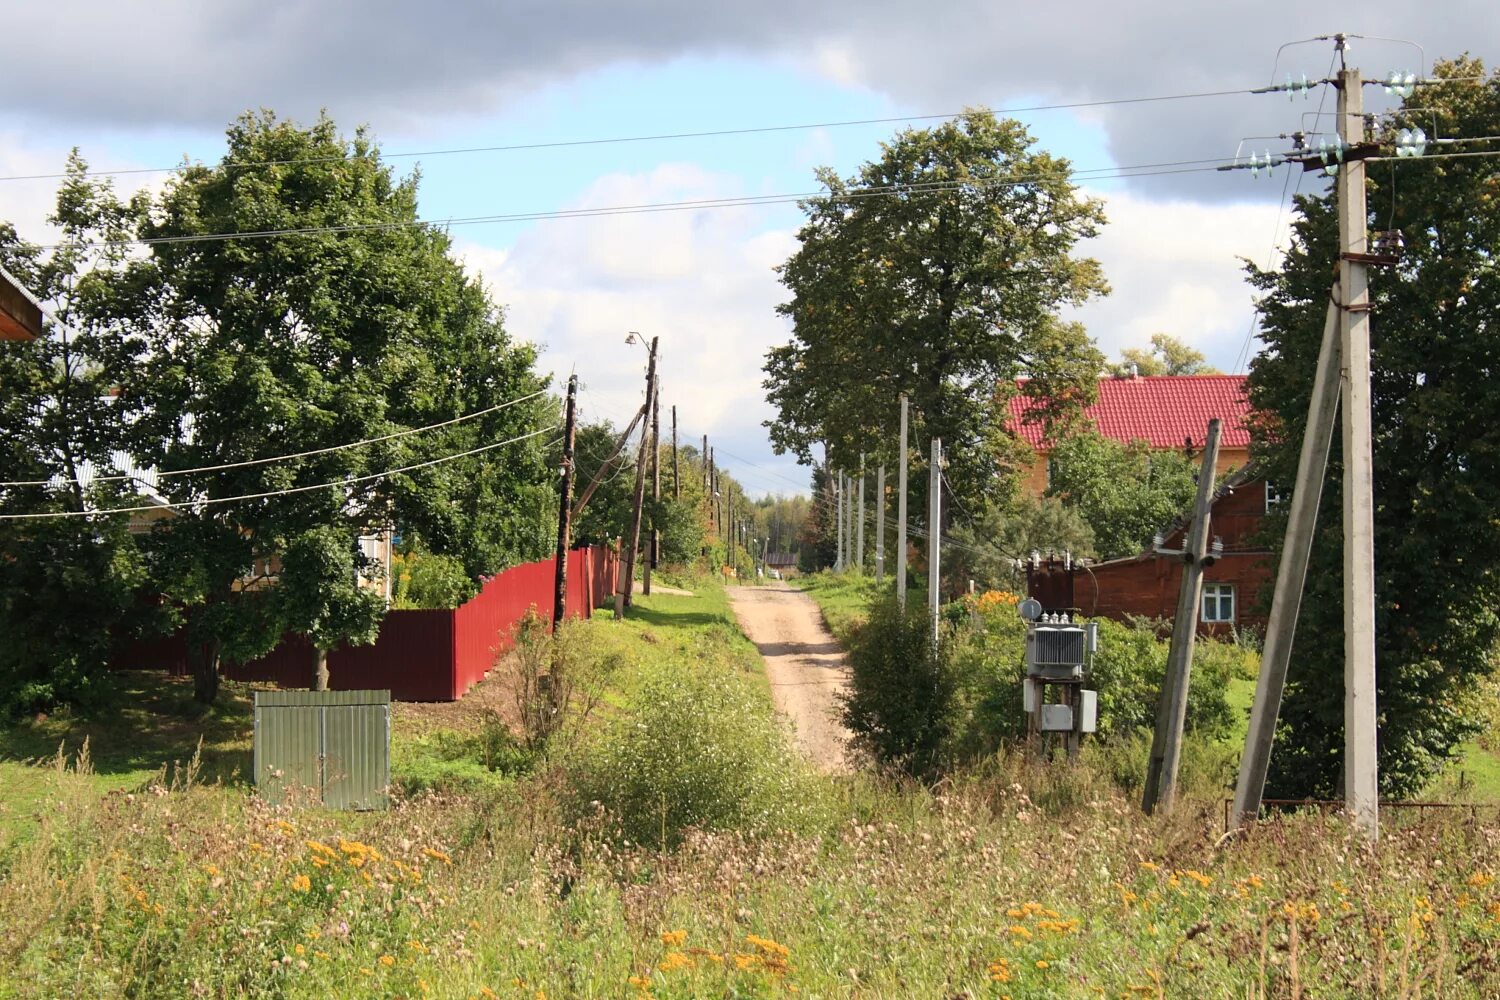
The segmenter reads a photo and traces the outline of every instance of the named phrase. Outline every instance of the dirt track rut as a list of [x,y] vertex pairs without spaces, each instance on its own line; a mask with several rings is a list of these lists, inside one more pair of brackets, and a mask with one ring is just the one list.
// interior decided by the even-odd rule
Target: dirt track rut
[[848,732],[838,720],[839,697],[848,685],[844,652],[825,627],[819,608],[808,596],[781,583],[760,587],[730,587],[728,592],[733,609],[744,633],[754,642],[764,659],[776,710],[792,722],[798,747],[812,763],[823,771],[838,772],[848,770],[846,751]]

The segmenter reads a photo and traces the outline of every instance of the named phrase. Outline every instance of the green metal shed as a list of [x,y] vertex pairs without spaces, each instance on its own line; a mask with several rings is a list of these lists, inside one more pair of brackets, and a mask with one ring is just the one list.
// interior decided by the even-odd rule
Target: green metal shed
[[388,805],[390,722],[390,691],[265,691],[254,695],[254,773],[256,786],[267,801],[279,804],[295,789],[331,808],[378,809]]

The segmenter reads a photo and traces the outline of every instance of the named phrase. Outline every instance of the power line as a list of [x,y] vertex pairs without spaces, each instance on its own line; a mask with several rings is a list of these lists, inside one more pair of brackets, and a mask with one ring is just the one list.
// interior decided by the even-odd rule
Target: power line
[[[880,197],[896,197],[971,189],[997,189],[1022,186],[1047,177],[1038,174],[1004,179],[928,182],[867,188],[834,194],[827,190],[587,208],[533,211],[454,218],[267,229],[42,245],[41,250],[86,249],[187,244],[233,240],[383,231],[427,227],[441,228],[455,226],[600,217],[725,208],[752,207],[793,204],[812,198],[829,198],[856,201]],[[1083,180],[1105,180],[1215,171],[1220,160],[1199,159],[1150,164],[1094,168],[1070,172],[1070,177]]]
[[[175,470],[158,471],[154,474],[157,479],[261,465],[326,454],[391,440],[461,423],[534,399],[547,393],[544,389],[485,409],[433,424],[407,429],[376,437],[348,443],[279,456]],[[46,480],[0,482],[0,487],[43,486],[53,483],[57,477]],[[90,476],[90,482],[112,482],[140,479],[133,475]]]
[[[388,153],[375,150],[368,154],[247,161],[222,161],[218,167],[246,169],[339,162],[371,156],[386,160],[438,156],[511,152],[705,138],[714,138],[920,121],[956,119],[967,112],[937,113],[713,130],[704,130],[471,147],[446,148]],[[990,109],[992,114],[1003,115],[1232,96],[1254,93],[1248,89],[1241,89],[1084,101]],[[174,172],[192,164],[180,163],[172,166],[130,168],[86,172],[85,176],[121,176]],[[0,176],[0,182],[63,179],[69,174],[59,173]]]
[[317,484],[249,494],[156,504],[82,511],[60,511],[13,514],[0,514],[0,520],[22,520],[109,515],[202,506],[268,498],[362,483],[441,464],[530,439],[557,429],[560,425],[554,424],[517,437],[434,459],[376,473]]

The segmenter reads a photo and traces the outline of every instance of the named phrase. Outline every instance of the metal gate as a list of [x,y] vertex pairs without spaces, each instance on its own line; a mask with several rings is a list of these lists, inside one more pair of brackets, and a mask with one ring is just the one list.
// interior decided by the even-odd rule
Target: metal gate
[[261,796],[275,805],[301,795],[334,809],[381,809],[388,804],[390,709],[390,691],[346,691],[332,692],[278,691],[254,693],[254,779]]

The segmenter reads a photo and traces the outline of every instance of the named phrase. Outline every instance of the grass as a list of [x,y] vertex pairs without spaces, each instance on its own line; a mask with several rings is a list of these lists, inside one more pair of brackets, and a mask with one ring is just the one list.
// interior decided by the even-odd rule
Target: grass
[[[840,643],[847,645],[852,634],[866,619],[870,602],[880,591],[872,577],[855,574],[837,574],[827,571],[801,576],[793,582],[793,586],[807,593],[819,607],[829,630]],[[885,583],[885,589],[893,589],[894,583]],[[908,599],[918,599],[909,591]]]
[[[778,831],[697,831],[668,851],[625,842],[607,815],[570,817],[568,773],[549,767],[486,784],[436,783],[375,815],[267,808],[240,784],[149,778],[141,795],[100,794],[102,789],[205,739],[205,747],[236,747],[237,716],[188,720],[167,711],[150,750],[95,744],[124,737],[104,719],[89,723],[90,746],[113,773],[77,766],[25,767],[37,812],[27,837],[0,836],[0,996],[537,998],[842,997],[1488,997],[1500,994],[1500,889],[1491,828],[1456,816],[1390,816],[1379,845],[1369,846],[1337,818],[1312,812],[1278,816],[1237,840],[1220,843],[1218,802],[1190,797],[1169,817],[1147,817],[1089,762],[1049,765],[1002,756],[931,788],[864,775],[814,778],[799,787],[807,807]],[[613,662],[605,723],[630,725],[629,699],[673,671],[705,670],[728,685],[763,686],[753,647],[734,629],[723,591],[701,586],[695,596],[643,598],[622,625],[600,617],[579,627],[589,655]],[[481,715],[427,708],[397,719],[397,747],[446,731],[472,737]],[[87,729],[82,721],[48,720],[45,728],[5,745],[31,748]]]

